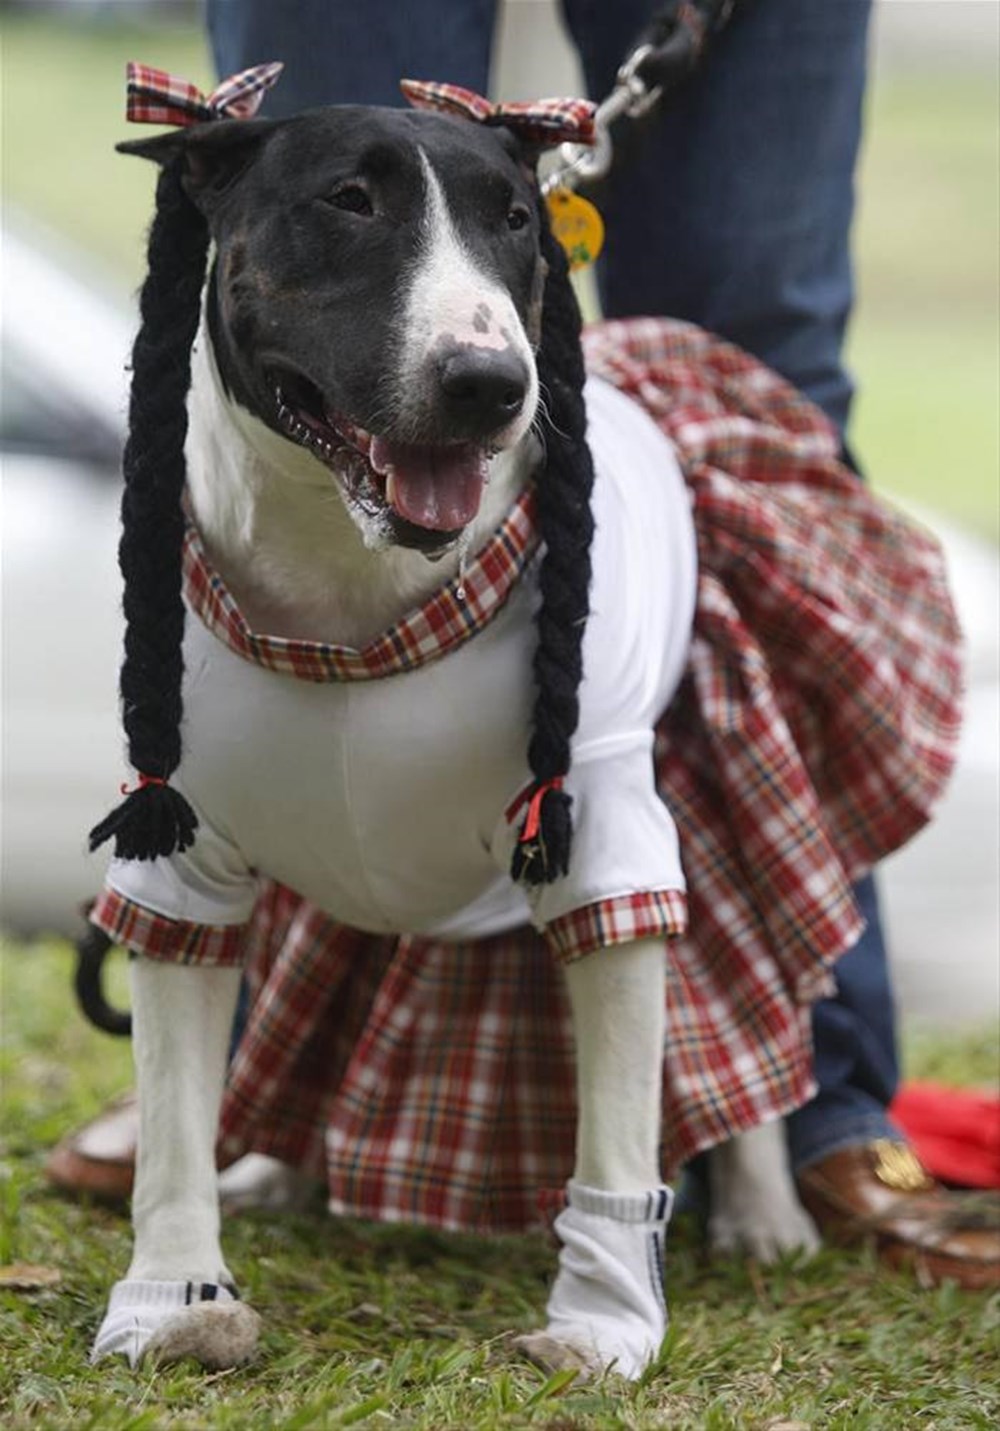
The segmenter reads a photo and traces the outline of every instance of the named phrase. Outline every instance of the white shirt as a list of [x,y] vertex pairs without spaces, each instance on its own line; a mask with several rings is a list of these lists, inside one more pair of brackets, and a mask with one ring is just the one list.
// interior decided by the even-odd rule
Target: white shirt
[[313,681],[266,669],[229,648],[189,612],[185,638],[183,761],[172,782],[191,801],[200,821],[194,844],[187,852],[151,861],[112,861],[107,882],[117,893],[169,919],[219,926],[244,924],[253,910],[258,872],[286,884],[347,925],[373,933],[404,932],[454,940],[490,936],[531,920],[540,928],[569,912],[615,896],[684,889],[676,828],[653,783],[652,728],[671,698],[685,668],[695,601],[696,555],[689,497],[672,446],[640,407],[598,378],[587,382],[588,436],[595,463],[593,570],[578,727],[565,789],[573,798],[574,841],[569,875],[529,893],[510,880],[509,864],[523,813],[505,814],[532,779],[527,759],[533,689],[537,560],[484,629],[442,659],[375,680]]

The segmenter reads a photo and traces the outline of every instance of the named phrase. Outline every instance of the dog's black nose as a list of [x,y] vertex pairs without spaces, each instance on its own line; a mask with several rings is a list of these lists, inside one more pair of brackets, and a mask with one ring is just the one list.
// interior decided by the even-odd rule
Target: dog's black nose
[[440,392],[447,418],[464,432],[488,433],[504,426],[516,418],[522,407],[528,392],[528,375],[521,359],[511,350],[487,350],[469,346],[453,351],[441,361],[439,369]]

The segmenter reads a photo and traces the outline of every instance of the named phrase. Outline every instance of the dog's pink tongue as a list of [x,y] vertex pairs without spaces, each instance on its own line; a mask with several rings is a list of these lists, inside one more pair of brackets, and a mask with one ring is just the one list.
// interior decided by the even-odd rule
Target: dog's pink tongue
[[375,470],[386,475],[386,500],[398,515],[415,526],[442,532],[456,531],[469,523],[478,513],[486,475],[486,458],[482,450],[469,446],[432,447],[397,443],[375,435],[372,440],[368,458]]

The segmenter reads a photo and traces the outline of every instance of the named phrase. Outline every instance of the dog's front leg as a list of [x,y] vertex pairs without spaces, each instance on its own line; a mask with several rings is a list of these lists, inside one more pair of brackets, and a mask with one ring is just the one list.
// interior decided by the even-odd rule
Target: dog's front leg
[[662,1265],[665,1230],[673,1194],[660,1181],[659,1151],[665,1024],[665,951],[661,940],[643,940],[592,954],[566,968],[576,1042],[579,1115],[575,1172],[568,1190],[568,1205],[555,1222],[562,1245],[559,1268],[548,1304],[546,1330],[521,1338],[519,1344],[529,1356],[549,1368],[576,1366],[588,1373],[609,1367],[633,1379],[656,1354],[666,1328]]
[[134,1252],[126,1278],[116,1284],[93,1350],[93,1360],[114,1353],[126,1354],[133,1366],[146,1354],[163,1362],[190,1356],[215,1369],[245,1361],[256,1343],[259,1318],[236,1298],[220,1247],[215,1142],[240,973],[235,969],[186,966],[137,958],[132,963],[133,1048],[139,1103],[139,1135],[133,1208]]

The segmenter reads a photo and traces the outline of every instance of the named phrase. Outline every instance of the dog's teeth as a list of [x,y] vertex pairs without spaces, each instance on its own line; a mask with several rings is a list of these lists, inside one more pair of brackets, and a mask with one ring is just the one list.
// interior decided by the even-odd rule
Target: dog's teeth
[[391,466],[387,466],[385,473],[385,500],[388,505],[394,507],[395,505],[395,469]]

